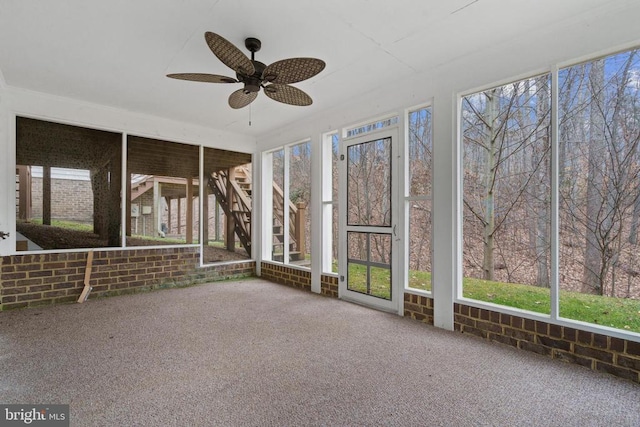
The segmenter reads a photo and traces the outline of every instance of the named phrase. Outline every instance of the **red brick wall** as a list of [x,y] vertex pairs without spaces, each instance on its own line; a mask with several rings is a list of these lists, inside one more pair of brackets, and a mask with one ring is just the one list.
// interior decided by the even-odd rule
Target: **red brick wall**
[[261,265],[261,277],[268,280],[285,285],[310,291],[311,289],[311,275],[309,270],[302,270],[285,265],[262,262]]
[[[90,283],[93,288],[89,298],[101,296],[130,293],[158,288],[185,286],[192,284],[238,277],[255,275],[255,262],[251,261],[203,267],[199,267],[199,248],[187,248],[133,249],[129,250],[95,251]],[[70,252],[29,255],[16,255],[3,257],[0,269],[0,294],[2,310],[76,301],[82,290],[88,252]]]
[[425,323],[432,325],[434,324],[433,311],[433,299],[423,296],[406,293],[404,295],[404,316]]
[[[280,264],[266,262],[261,263],[261,277],[271,281],[289,286],[304,289],[311,292],[311,275],[309,270],[303,270]],[[338,277],[321,274],[321,294],[327,296],[338,298]]]
[[539,320],[533,320],[485,309],[481,309],[460,304],[455,304],[455,330],[479,336],[483,338],[572,363],[584,366],[596,371],[605,372],[640,383],[640,343],[564,326],[555,325]]
[[338,298],[338,277],[321,274],[321,294],[332,297]]
[[[62,179],[52,179],[51,188],[51,215],[53,219],[71,220],[90,223],[93,219],[93,194],[90,181]],[[42,178],[32,178],[32,218],[42,218]]]
[[[497,342],[564,361],[584,366],[594,370],[604,372],[635,381],[640,383],[640,343],[544,322],[473,307],[462,304],[455,304],[454,328],[458,331],[475,335],[491,341]],[[433,325],[433,299],[405,293],[404,316]]]

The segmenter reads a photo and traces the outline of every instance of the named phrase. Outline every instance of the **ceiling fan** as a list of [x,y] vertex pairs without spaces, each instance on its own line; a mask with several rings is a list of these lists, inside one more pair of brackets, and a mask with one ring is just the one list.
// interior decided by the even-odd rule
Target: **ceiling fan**
[[255,53],[261,49],[261,41],[255,38],[247,38],[244,45],[251,53],[251,59],[230,42],[221,36],[211,32],[205,32],[205,39],[209,47],[216,57],[236,73],[236,78],[213,74],[193,73],[186,73],[168,74],[167,77],[184,80],[212,83],[243,83],[244,87],[232,93],[228,101],[230,106],[235,109],[243,108],[255,100],[261,87],[269,98],[283,103],[298,106],[304,106],[311,105],[313,101],[310,96],[303,91],[290,85],[313,77],[325,68],[325,62],[315,58],[291,58],[278,61],[268,66],[261,62],[255,60]]

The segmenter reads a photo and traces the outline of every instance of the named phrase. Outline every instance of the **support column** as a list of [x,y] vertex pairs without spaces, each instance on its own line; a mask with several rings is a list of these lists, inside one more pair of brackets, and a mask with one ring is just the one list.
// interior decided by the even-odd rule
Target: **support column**
[[119,155],[114,155],[110,163],[110,168],[108,176],[110,180],[109,185],[108,212],[108,246],[115,247],[121,247],[122,243],[120,238],[121,228],[121,197],[122,175],[122,163]]
[[296,235],[295,237],[297,244],[297,248],[300,253],[300,259],[303,260],[305,259],[306,249],[306,232],[305,228],[307,211],[306,213],[306,203],[302,202],[296,203],[297,213],[295,216],[295,231]]
[[227,250],[231,252],[235,252],[235,220],[232,214],[234,208],[233,204],[234,196],[234,189],[232,185],[232,180],[235,180],[235,168],[229,168],[227,176],[228,176],[226,191],[227,209],[228,214],[225,217],[226,230],[225,231],[225,241]]
[[457,117],[453,115],[456,110],[454,96],[444,89],[434,98],[433,121],[433,162],[432,181],[438,183],[433,189],[433,204],[432,214],[434,227],[433,236],[433,247],[439,249],[433,252],[432,291],[434,302],[434,326],[453,331],[454,325],[454,299],[456,286],[461,283],[461,271],[458,256],[462,239],[456,226],[458,219],[458,214],[461,210],[460,195],[461,187],[459,181],[459,156],[457,138]]
[[182,220],[182,213],[181,200],[182,200],[179,196],[177,199],[177,234],[179,235],[181,234]]
[[98,169],[91,170],[91,181],[93,196],[93,232],[102,239],[108,239],[108,195],[109,191],[108,172],[105,165],[105,167]]
[[131,236],[132,232],[132,217],[131,213],[132,181],[132,174],[127,170],[126,197],[126,236]]
[[167,234],[171,234],[172,232],[172,198],[170,197],[166,197],[167,203]]
[[32,208],[31,204],[32,200],[32,195],[31,188],[32,190],[31,170],[30,166],[18,166],[19,186],[19,208],[18,219],[27,221],[31,219],[32,213]]
[[189,177],[187,178],[186,191],[186,229],[185,236],[187,244],[193,244],[193,179]]
[[51,180],[51,166],[43,166],[43,191],[43,225],[51,225],[51,193],[52,189]]
[[215,241],[217,242],[221,240],[220,231],[220,215],[221,217],[220,209],[220,205],[216,196],[215,201],[215,216],[214,220],[215,226]]
[[203,245],[208,245],[209,239],[209,190],[208,185],[204,185],[202,194],[203,194],[202,212],[202,216],[201,221],[203,225]]
[[160,185],[156,177],[153,183],[153,193],[152,212],[152,216],[151,237],[154,238],[159,236],[161,214],[160,213],[160,205],[161,207],[160,198],[161,198]]

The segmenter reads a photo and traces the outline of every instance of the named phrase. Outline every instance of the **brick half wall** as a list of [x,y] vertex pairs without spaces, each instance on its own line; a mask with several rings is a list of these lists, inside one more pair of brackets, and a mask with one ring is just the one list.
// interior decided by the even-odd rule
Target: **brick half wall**
[[[130,293],[160,288],[185,286],[219,280],[251,276],[255,275],[255,261],[250,261],[199,267],[199,248],[164,248],[154,249],[142,248],[128,250],[94,251],[90,283],[93,288],[89,298]],[[76,301],[83,289],[88,252],[71,252],[30,255],[3,256],[0,275],[1,310],[48,305]]]
[[297,269],[287,265],[262,262],[261,265],[261,277],[267,280],[277,283],[309,291],[311,291],[311,275],[310,271]]
[[[596,333],[576,329],[570,327],[551,324],[546,322],[455,303],[454,308],[454,330],[464,333],[468,333],[492,341],[586,367],[592,370],[604,372],[640,383],[640,343]],[[433,326],[433,298],[405,293],[404,298],[404,316]]]
[[640,343],[554,324],[460,304],[454,304],[455,313],[454,328],[458,331],[475,335],[491,341],[509,345],[520,349],[533,352],[556,359],[584,366],[595,371],[605,372],[640,383]]

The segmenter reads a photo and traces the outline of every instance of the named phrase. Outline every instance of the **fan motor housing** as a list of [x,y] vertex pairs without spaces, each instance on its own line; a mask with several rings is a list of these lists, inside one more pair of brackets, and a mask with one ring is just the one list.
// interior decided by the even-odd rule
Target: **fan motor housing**
[[250,76],[237,73],[237,79],[245,84],[244,88],[244,92],[247,94],[253,92],[257,92],[260,90],[262,82],[262,76],[263,72],[266,67],[264,63],[258,61],[252,60],[255,70],[254,74]]

